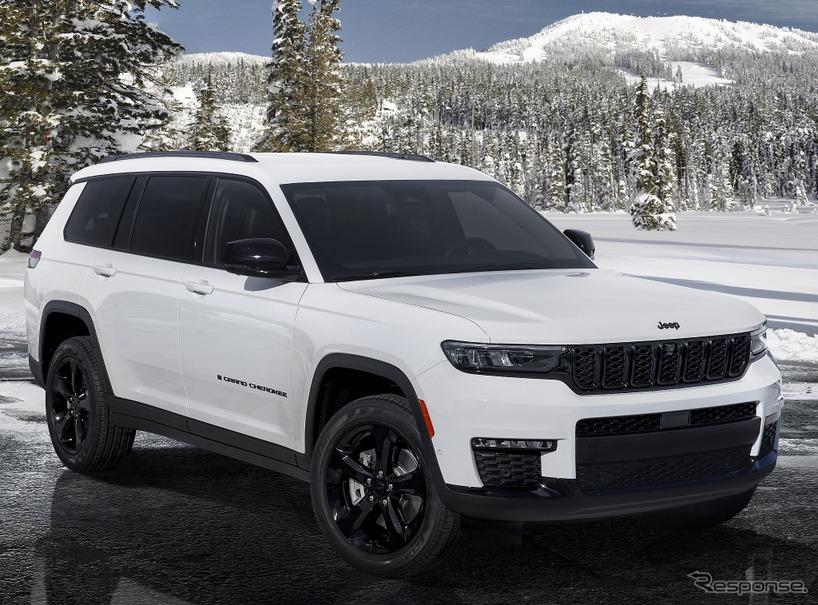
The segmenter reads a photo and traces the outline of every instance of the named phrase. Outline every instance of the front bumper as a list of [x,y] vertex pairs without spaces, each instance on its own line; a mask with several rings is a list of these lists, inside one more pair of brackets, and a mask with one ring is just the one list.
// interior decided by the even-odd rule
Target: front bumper
[[448,507],[466,517],[488,521],[539,522],[582,520],[635,515],[699,503],[745,492],[753,488],[774,469],[776,462],[776,452],[772,452],[763,459],[752,461],[745,472],[738,476],[685,485],[664,486],[660,488],[607,495],[586,495],[579,490],[575,480],[559,480],[545,479],[549,486],[533,491],[522,491],[512,488],[469,488],[448,485],[439,490],[441,498]]
[[[766,426],[777,420],[782,405],[780,373],[770,358],[754,362],[739,381],[666,390],[579,396],[559,381],[464,374],[443,362],[421,375],[421,398],[425,400],[436,430],[432,444],[440,476],[437,481],[442,500],[451,508],[469,517],[494,520],[537,521],[592,518],[636,514],[709,500],[749,490],[775,467],[776,452],[762,446]],[[704,427],[678,427],[645,434],[587,439],[577,436],[577,422],[586,419],[688,411],[750,402],[755,403],[755,416],[736,423]],[[541,454],[537,488],[504,488],[483,485],[470,440],[477,438],[557,441],[557,450]],[[681,464],[686,470],[677,476],[662,466],[667,461]],[[626,476],[630,482],[605,487],[607,476]],[[621,473],[621,465],[632,465],[633,472]],[[632,476],[645,478],[633,483]]]

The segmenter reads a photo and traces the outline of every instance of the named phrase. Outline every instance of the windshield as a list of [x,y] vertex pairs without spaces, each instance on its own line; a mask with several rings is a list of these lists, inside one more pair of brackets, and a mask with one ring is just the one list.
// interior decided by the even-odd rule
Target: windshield
[[360,182],[302,183],[281,186],[305,235],[325,280],[336,281],[401,276],[488,271],[535,269],[594,268],[593,263],[551,224],[507,189],[492,181],[368,181]]

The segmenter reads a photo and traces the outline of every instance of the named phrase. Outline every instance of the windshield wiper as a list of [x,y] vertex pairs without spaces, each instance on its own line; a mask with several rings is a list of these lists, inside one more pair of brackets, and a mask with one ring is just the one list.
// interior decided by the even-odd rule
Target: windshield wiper
[[334,282],[343,281],[349,281],[386,278],[417,276],[419,274],[411,272],[396,270],[387,270],[383,271],[373,271],[354,274],[332,275],[329,276],[329,280]]

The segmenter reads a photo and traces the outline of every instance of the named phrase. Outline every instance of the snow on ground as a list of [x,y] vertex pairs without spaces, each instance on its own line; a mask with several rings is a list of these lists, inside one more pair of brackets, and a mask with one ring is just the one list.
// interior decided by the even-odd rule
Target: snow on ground
[[[698,63],[686,61],[671,61],[673,75],[676,76],[677,70],[681,70],[682,76],[682,82],[676,82],[661,78],[647,78],[648,86],[652,89],[673,90],[680,87],[690,86],[697,88],[712,86],[725,86],[735,84],[732,80],[723,77],[714,69]],[[641,77],[623,69],[616,70],[623,75],[629,84],[639,84]]]
[[17,338],[25,338],[25,324],[22,295],[23,283],[23,274],[27,263],[28,255],[11,250],[0,255],[0,339]]
[[815,362],[818,355],[818,215],[778,214],[767,216],[750,213],[688,213],[678,214],[678,232],[642,232],[635,230],[627,214],[593,214],[583,215],[547,214],[548,218],[562,229],[573,227],[591,232],[597,244],[596,262],[601,267],[664,282],[736,296],[753,304],[767,315],[770,328],[776,331],[770,335],[770,348],[780,360]]
[[48,429],[45,419],[45,405],[43,389],[29,381],[0,381],[0,425],[4,431],[8,431],[42,440],[47,439]]

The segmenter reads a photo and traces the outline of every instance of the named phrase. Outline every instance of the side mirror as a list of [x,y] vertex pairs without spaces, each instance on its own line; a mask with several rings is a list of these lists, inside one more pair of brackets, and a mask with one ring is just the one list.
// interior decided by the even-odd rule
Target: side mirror
[[269,238],[253,238],[228,242],[224,247],[223,262],[224,269],[235,274],[253,277],[272,278],[290,277],[298,271],[286,265],[291,255],[284,245],[277,240]]
[[562,233],[573,243],[592,260],[594,258],[595,250],[595,245],[592,237],[589,232],[573,229],[567,229]]

